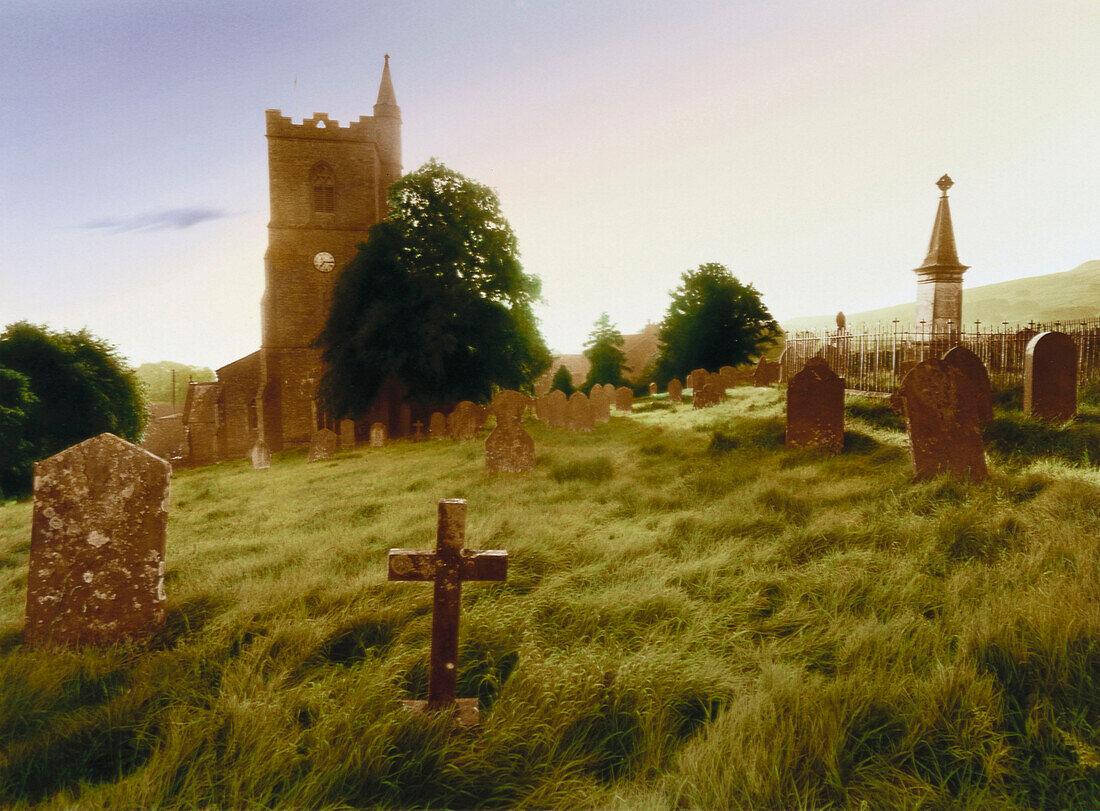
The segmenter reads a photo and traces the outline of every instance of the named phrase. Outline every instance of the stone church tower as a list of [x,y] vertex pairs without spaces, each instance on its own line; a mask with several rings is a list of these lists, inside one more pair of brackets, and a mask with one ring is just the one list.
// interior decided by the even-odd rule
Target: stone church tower
[[948,189],[953,186],[953,182],[946,173],[937,182],[941,195],[927,254],[923,264],[914,271],[918,276],[918,289],[916,303],[916,325],[923,323],[925,332],[940,334],[959,331],[961,327],[962,305],[962,276],[969,266],[961,265],[958,259],[947,194]]
[[308,443],[311,434],[320,427],[333,427],[316,400],[322,369],[320,351],[310,346],[326,322],[338,270],[356,255],[358,245],[367,239],[370,227],[385,217],[387,188],[401,176],[401,114],[395,98],[387,54],[373,116],[364,116],[343,126],[319,112],[297,124],[277,110],[266,110],[270,196],[269,242],[265,257],[265,289],[262,300],[262,340],[260,350],[217,370],[218,382],[200,398],[189,393],[183,420],[196,437],[202,436],[203,451],[197,448],[190,455],[205,461],[246,456],[255,442],[262,438],[273,451]]

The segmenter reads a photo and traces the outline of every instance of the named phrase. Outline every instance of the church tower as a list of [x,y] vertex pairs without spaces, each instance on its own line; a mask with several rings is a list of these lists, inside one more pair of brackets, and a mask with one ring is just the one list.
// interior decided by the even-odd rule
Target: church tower
[[310,346],[323,328],[331,303],[337,271],[355,256],[359,244],[367,239],[370,227],[384,218],[387,187],[401,176],[401,117],[393,89],[387,54],[373,117],[364,116],[343,126],[319,112],[297,124],[277,110],[266,110],[270,193],[269,245],[265,255],[266,286],[262,301],[262,344],[260,354],[259,423],[270,450],[307,443],[312,433],[327,421],[317,405],[316,394],[322,371],[320,351]]
[[916,303],[916,322],[927,332],[937,334],[959,331],[961,327],[962,287],[962,276],[969,266],[962,265],[958,259],[947,194],[948,189],[953,186],[953,182],[946,173],[936,184],[942,192],[931,236],[928,252],[923,264],[914,271],[918,276],[918,287]]

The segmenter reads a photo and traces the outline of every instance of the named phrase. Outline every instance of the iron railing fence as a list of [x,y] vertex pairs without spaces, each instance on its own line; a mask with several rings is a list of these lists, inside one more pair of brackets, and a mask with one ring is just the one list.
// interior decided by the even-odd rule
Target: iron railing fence
[[992,384],[1001,387],[1023,382],[1026,345],[1034,335],[1044,331],[1060,331],[1074,338],[1078,354],[1078,386],[1100,379],[1100,317],[1079,321],[1018,324],[1003,323],[985,326],[975,321],[972,332],[951,327],[941,332],[931,332],[922,326],[902,326],[896,321],[886,324],[862,325],[854,329],[799,331],[787,335],[785,352],[781,358],[783,380],[787,379],[801,369],[810,357],[820,353],[836,373],[845,379],[847,390],[893,393],[910,367],[930,357],[940,357],[955,345],[963,345],[979,356],[985,364]]

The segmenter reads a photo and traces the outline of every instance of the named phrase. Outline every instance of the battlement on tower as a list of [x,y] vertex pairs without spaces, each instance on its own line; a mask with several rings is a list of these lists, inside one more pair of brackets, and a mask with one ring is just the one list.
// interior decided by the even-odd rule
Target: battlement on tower
[[282,115],[281,110],[269,108],[266,112],[266,133],[268,137],[306,138],[318,140],[339,141],[372,141],[376,139],[376,122],[372,116],[362,116],[356,121],[351,121],[342,127],[337,120],[330,120],[327,113],[315,113],[312,117],[303,119],[302,123],[296,125],[291,117]]

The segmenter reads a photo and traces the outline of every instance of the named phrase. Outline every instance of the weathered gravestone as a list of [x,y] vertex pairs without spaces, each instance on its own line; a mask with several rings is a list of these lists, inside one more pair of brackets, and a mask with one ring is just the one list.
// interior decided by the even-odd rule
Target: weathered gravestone
[[658,394],[658,387],[655,382],[651,382],[648,387],[649,395],[653,396]]
[[307,462],[312,462],[331,458],[336,449],[338,439],[336,433],[328,429],[320,429],[311,435],[310,443],[307,458]]
[[630,388],[623,386],[615,389],[615,409],[619,411],[629,412],[633,412],[633,393]]
[[594,427],[594,417],[591,404],[584,393],[577,391],[569,398],[567,406],[567,426],[570,430],[586,432],[592,431]]
[[765,358],[761,358],[757,365],[754,376],[754,386],[759,387],[767,387],[774,383],[778,382],[779,374],[778,364],[773,363]]
[[534,441],[522,426],[522,416],[530,399],[516,391],[502,391],[494,398],[492,413],[496,416],[497,424],[485,440],[485,454],[487,470],[491,473],[520,473],[534,469],[535,461]]
[[720,395],[718,385],[708,382],[697,388],[693,388],[692,395],[692,405],[695,410],[712,407],[718,405],[720,401]]
[[694,392],[695,389],[701,389],[706,385],[708,373],[705,369],[696,369],[691,372],[689,376],[690,382],[690,386]]
[[481,410],[477,405],[468,400],[459,402],[455,407],[448,419],[448,429],[451,437],[456,440],[472,440],[476,437],[481,425]]
[[943,360],[947,363],[956,367],[967,376],[971,384],[971,390],[976,398],[975,403],[979,424],[983,427],[992,420],[992,404],[991,385],[986,367],[979,357],[971,350],[961,345],[953,348],[944,355]]
[[616,387],[610,383],[606,383],[604,386],[604,390],[608,397],[610,403],[614,403],[615,397]]
[[548,398],[545,407],[547,416],[546,421],[548,426],[554,428],[567,428],[567,398],[563,391],[555,390],[548,394]]
[[1075,343],[1070,336],[1060,332],[1049,331],[1040,333],[1031,338],[1026,347],[1025,354],[1023,409],[1026,416],[1045,421],[1068,421],[1077,414],[1077,352]]
[[836,375],[822,358],[812,358],[797,375],[791,378],[787,387],[786,436],[785,443],[787,448],[815,448],[837,454],[843,449],[844,435],[844,380]]
[[34,497],[23,645],[30,647],[61,648],[148,638],[165,624],[165,549],[171,467],[168,462],[107,432],[71,447],[34,465]]
[[931,478],[942,471],[958,478],[970,477],[975,482],[984,481],[987,476],[984,447],[976,402],[977,398],[969,378],[956,367],[938,359],[931,359],[918,364],[906,375],[899,393],[903,397],[911,457],[917,479]]
[[468,726],[478,723],[478,698],[456,699],[459,627],[462,581],[506,581],[508,552],[501,550],[463,550],[466,518],[466,501],[462,499],[444,499],[439,502],[436,550],[389,549],[388,579],[392,581],[407,581],[434,582],[431,643],[427,701],[404,701],[405,706],[417,711],[432,710],[454,712],[460,724]]
[[683,387],[678,379],[674,378],[669,381],[667,387],[668,395],[668,399],[672,402],[678,403],[682,402],[682,391]]
[[708,373],[707,378],[706,386],[710,386],[713,390],[714,394],[717,398],[716,403],[724,402],[728,399],[725,385],[721,375],[718,373]]
[[534,407],[536,419],[543,422],[547,422],[547,417],[548,395],[544,395],[536,398]]
[[443,439],[447,437],[447,432],[446,417],[440,412],[433,412],[430,417],[429,430],[430,437],[433,439]]
[[252,447],[250,453],[251,463],[254,469],[268,469],[271,465],[271,455],[268,447],[263,439],[259,439]]
[[350,419],[344,419],[339,422],[339,447],[342,449],[354,449],[356,440],[355,433],[355,422]]
[[734,388],[736,385],[736,372],[734,367],[727,365],[720,367],[718,372],[724,388]]
[[387,428],[385,424],[381,422],[376,422],[371,425],[369,439],[369,446],[373,448],[386,447],[388,436]]
[[602,386],[596,385],[592,387],[589,399],[594,423],[606,423],[610,421],[610,400],[607,395]]

